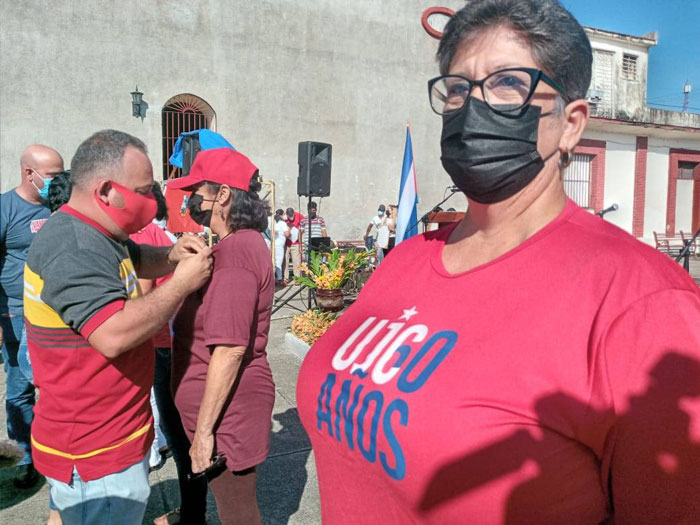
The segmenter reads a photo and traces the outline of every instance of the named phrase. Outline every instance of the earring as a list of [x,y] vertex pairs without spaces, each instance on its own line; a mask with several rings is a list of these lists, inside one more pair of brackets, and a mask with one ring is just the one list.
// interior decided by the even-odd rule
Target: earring
[[566,168],[571,164],[573,160],[573,153],[568,150],[560,154],[559,165],[560,169],[562,169]]

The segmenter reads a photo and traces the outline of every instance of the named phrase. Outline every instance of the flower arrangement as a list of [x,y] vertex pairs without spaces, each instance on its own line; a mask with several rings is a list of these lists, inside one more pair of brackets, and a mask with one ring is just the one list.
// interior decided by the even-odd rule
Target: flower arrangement
[[311,309],[303,313],[295,315],[291,327],[291,333],[308,344],[313,345],[337,319],[337,315],[329,312],[323,312]]
[[295,277],[296,282],[309,288],[327,290],[340,289],[357,270],[368,264],[371,252],[365,250],[357,251],[352,249],[342,252],[337,248],[333,248],[329,253],[314,251],[310,253],[309,262],[301,265],[302,277]]

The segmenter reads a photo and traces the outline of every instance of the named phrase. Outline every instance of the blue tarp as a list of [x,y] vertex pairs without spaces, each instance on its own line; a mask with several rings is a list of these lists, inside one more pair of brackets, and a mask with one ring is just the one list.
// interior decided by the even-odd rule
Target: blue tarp
[[183,164],[182,141],[183,136],[199,134],[199,139],[201,150],[205,150],[224,147],[228,147],[235,150],[236,148],[234,147],[220,134],[207,129],[202,129],[193,131],[181,133],[175,144],[173,152],[169,160],[170,164],[177,167],[182,168]]

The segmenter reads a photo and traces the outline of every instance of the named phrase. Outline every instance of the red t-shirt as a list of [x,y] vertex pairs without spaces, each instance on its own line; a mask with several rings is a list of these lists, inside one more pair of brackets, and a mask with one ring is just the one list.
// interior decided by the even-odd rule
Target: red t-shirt
[[188,435],[192,440],[204,391],[211,353],[216,345],[243,346],[247,348],[231,398],[215,431],[217,451],[225,456],[228,468],[234,470],[244,470],[260,463],[268,456],[271,415],[274,402],[274,384],[266,355],[266,351],[274,290],[274,276],[269,250],[260,234],[252,230],[239,230],[218,243],[213,249],[214,267],[211,279],[204,287],[186,298],[173,322],[173,357],[172,382],[175,402]]
[[[293,220],[286,220],[287,226],[291,229],[293,227],[299,228],[301,220],[305,218],[303,215],[296,211],[294,214]],[[286,246],[298,245],[299,243],[298,236],[296,241],[292,242],[290,236],[286,240]]]
[[31,429],[32,455],[35,466],[44,475],[69,484],[75,467],[84,481],[91,481],[128,468],[144,458],[153,439],[153,421],[149,398],[154,376],[154,353],[150,340],[111,360],[89,345],[89,336],[104,322],[124,307],[125,301],[138,298],[141,294],[135,269],[139,265],[140,249],[133,241],[122,242],[112,239],[104,228],[70,207],[64,206],[47,221],[31,245],[24,272],[24,310],[29,353],[39,394]]
[[324,524],[396,523],[599,523],[611,517],[613,503],[617,523],[700,522],[700,295],[698,287],[675,262],[570,202],[560,216],[519,246],[491,262],[454,276],[443,267],[442,250],[454,226],[406,240],[381,264],[356,301],[312,348],[300,370],[297,392],[299,414],[315,452]]
[[[130,235],[130,239],[138,244],[144,244],[156,246],[172,246],[172,241],[162,229],[153,223],[149,223],[148,225],[138,232]],[[171,342],[170,327],[166,323],[153,337],[153,343],[156,348],[171,348]],[[155,287],[158,287],[172,277],[172,273],[160,278],[155,279]]]

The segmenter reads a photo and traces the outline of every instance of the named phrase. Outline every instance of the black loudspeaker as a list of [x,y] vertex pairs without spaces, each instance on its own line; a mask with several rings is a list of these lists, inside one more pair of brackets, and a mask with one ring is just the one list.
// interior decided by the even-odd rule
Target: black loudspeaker
[[318,142],[307,141],[298,143],[298,156],[299,172],[297,184],[297,192],[299,196],[320,197],[330,196],[331,171],[332,145]]
[[198,133],[190,135],[186,135],[182,137],[182,147],[183,161],[182,174],[183,176],[188,175],[196,156],[201,150]]

